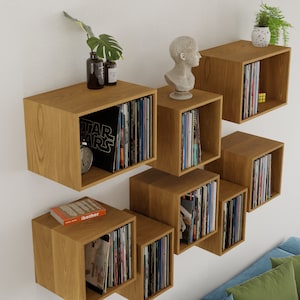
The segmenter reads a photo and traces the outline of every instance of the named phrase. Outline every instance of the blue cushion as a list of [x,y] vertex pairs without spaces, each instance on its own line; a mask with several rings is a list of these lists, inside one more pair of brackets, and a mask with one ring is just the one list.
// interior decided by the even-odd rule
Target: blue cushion
[[300,238],[298,237],[291,237],[289,238],[277,247],[283,250],[291,253],[295,255],[299,255],[300,253]]
[[[202,300],[227,300],[226,288],[234,286],[239,284],[253,277],[261,274],[268,270],[272,268],[270,260],[271,257],[286,257],[291,255],[291,253],[284,250],[280,248],[274,248],[265,254],[255,262],[243,271],[234,277],[217,288],[202,298]],[[288,246],[288,244],[285,245]],[[300,246],[300,241],[299,244]],[[289,247],[284,247],[287,248]],[[233,298],[228,298],[231,299]]]

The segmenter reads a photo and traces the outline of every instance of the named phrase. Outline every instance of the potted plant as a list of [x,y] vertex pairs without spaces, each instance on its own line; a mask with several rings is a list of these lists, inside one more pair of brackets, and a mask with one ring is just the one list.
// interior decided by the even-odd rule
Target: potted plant
[[[270,33],[270,38],[269,42],[266,46],[269,44],[274,45],[278,44],[282,34],[283,44],[287,45],[288,40],[289,36],[289,31],[287,30],[293,26],[290,23],[286,21],[284,16],[280,8],[276,7],[270,6],[264,3],[261,3],[260,9],[256,15],[255,23],[255,27],[252,33],[252,41],[254,45],[260,44],[256,46],[262,46],[262,38],[261,33],[262,29],[260,28],[265,28],[262,30],[268,31],[266,28],[268,28]],[[259,40],[255,40],[260,33]]]
[[[116,83],[116,66],[115,61],[123,57],[123,49],[115,39],[115,38],[110,35],[106,34],[100,34],[97,38],[94,34],[90,26],[77,19],[70,16],[67,12],[63,11],[64,16],[69,19],[78,24],[83,31],[87,34],[87,44],[90,49],[90,57],[87,61],[87,84],[88,88],[93,89],[98,89],[104,87],[104,64],[103,60],[107,61],[107,67],[113,68],[112,72],[106,72],[106,74],[110,74],[114,79],[113,83]],[[107,82],[110,80],[106,80]]]

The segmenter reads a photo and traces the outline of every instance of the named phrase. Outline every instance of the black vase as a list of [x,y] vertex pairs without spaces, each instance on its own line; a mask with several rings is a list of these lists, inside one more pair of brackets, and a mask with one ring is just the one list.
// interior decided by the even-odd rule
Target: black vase
[[87,87],[90,89],[100,89],[104,87],[104,64],[102,60],[98,58],[95,52],[91,52],[90,54],[90,58],[87,59],[87,68],[86,66],[87,74]]

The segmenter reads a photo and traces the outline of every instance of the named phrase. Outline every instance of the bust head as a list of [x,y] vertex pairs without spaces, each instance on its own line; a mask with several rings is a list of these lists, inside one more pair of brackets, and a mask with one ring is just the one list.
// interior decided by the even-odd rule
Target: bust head
[[199,62],[200,55],[197,49],[197,45],[195,40],[193,38],[186,36],[180,36],[173,40],[169,48],[170,54],[173,59],[177,64],[182,63],[184,63],[191,67],[198,66]]
[[175,99],[175,97],[183,99],[191,98],[192,94],[188,92],[194,88],[195,80],[194,76],[191,69],[199,65],[200,54],[197,48],[196,42],[193,38],[186,36],[180,36],[173,40],[169,47],[170,54],[175,63],[173,69],[166,73],[165,76],[167,83],[175,88],[175,95],[173,92],[170,96]]

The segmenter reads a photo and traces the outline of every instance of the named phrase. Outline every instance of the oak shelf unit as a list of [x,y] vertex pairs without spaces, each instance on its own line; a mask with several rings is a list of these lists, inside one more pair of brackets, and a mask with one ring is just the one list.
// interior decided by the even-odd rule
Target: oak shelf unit
[[[174,228],[174,253],[179,254],[191,247],[199,244],[200,241],[205,239],[214,234],[217,229],[217,217],[215,219],[215,230],[207,234],[199,239],[188,244],[180,241],[180,213],[181,197],[215,180],[217,184],[216,199],[216,203],[218,203],[219,187],[219,174],[203,170],[196,169],[179,177],[166,173],[157,169],[152,168],[130,178],[130,209],[154,219],[167,224]],[[215,207],[215,215],[217,216],[218,212],[218,204]]]
[[[117,86],[106,86],[102,89],[98,90],[91,90],[86,88],[86,83],[82,83],[33,96],[24,99],[24,105],[27,151],[28,169],[36,173],[46,177],[78,191],[85,189],[134,168],[151,162],[156,159],[156,123],[157,93],[155,89],[121,81],[118,81]],[[80,149],[80,117],[114,106],[144,97],[152,95],[152,157],[129,167],[112,173],[94,166],[85,174],[81,176]]]
[[[203,91],[195,89],[190,92],[194,95],[192,99],[182,101],[171,99],[168,95],[174,90],[169,86],[165,86],[157,90],[158,105],[157,110],[157,159],[151,165],[155,168],[176,176],[180,176],[204,165],[220,157],[221,122],[222,108],[222,96],[217,94]],[[182,150],[182,113],[194,109],[199,109],[200,131],[200,137],[202,157],[200,162],[196,165],[182,169],[182,160],[181,156]]]
[[[59,223],[48,213],[40,216],[32,220],[32,227],[35,265],[36,282],[66,300],[98,300],[118,291],[118,289],[127,285],[136,279],[136,217],[124,211],[112,207],[102,203],[107,209],[106,215],[99,218],[90,219],[79,223],[64,226]],[[85,278],[85,245],[127,224],[131,224],[131,230],[132,278],[117,287],[112,287],[108,288],[106,293],[102,295],[86,287]]]
[[[250,212],[280,195],[281,189],[282,168],[283,160],[284,144],[281,142],[242,132],[237,131],[222,138],[221,145],[221,158],[205,166],[206,169],[220,174],[221,179],[227,180],[239,184],[248,188],[247,212]],[[267,154],[271,154],[271,196],[259,205],[253,208],[251,204],[253,197],[253,190],[254,186],[253,181],[253,176],[254,162]]]
[[[267,47],[254,47],[250,41],[241,40],[223,45],[200,51],[201,58],[199,66],[193,69],[196,80],[195,87],[204,90],[221,94],[223,95],[223,119],[237,123],[241,123],[254,118],[284,105],[287,104],[290,57],[291,49],[287,47],[271,45]],[[258,113],[250,117],[242,119],[243,101],[244,75],[244,66],[260,60],[259,91],[266,93],[266,101],[263,103],[258,103]]]
[[[247,195],[248,189],[240,185],[220,179],[219,200],[218,229],[216,234],[213,235],[199,244],[200,247],[220,256],[229,251],[233,248],[237,246],[245,240],[246,214]],[[230,220],[225,221],[225,206],[229,202],[240,196],[241,197],[240,218],[238,221],[239,225],[235,224],[234,223],[234,218],[231,218],[232,225],[230,226],[228,222]],[[225,241],[226,237],[226,232],[230,230],[233,232],[234,230],[234,226],[240,226],[235,229],[240,232],[236,235],[240,236],[226,247]],[[232,230],[231,230],[231,226],[233,226]],[[237,223],[237,218],[235,220]]]
[[[136,280],[129,285],[121,289],[118,293],[127,298],[131,300],[152,299],[158,296],[162,293],[169,289],[173,286],[174,268],[174,230],[171,226],[162,223],[133,211],[124,210],[136,216],[136,233],[137,255],[137,273]],[[145,284],[147,284],[147,280],[145,277],[144,272],[146,267],[144,257],[144,249],[159,240],[165,237],[165,236],[169,236],[168,252],[169,256],[165,258],[168,260],[168,266],[166,271],[169,273],[164,275],[167,276],[166,285],[160,289],[157,289],[155,293],[148,297],[145,296]]]

